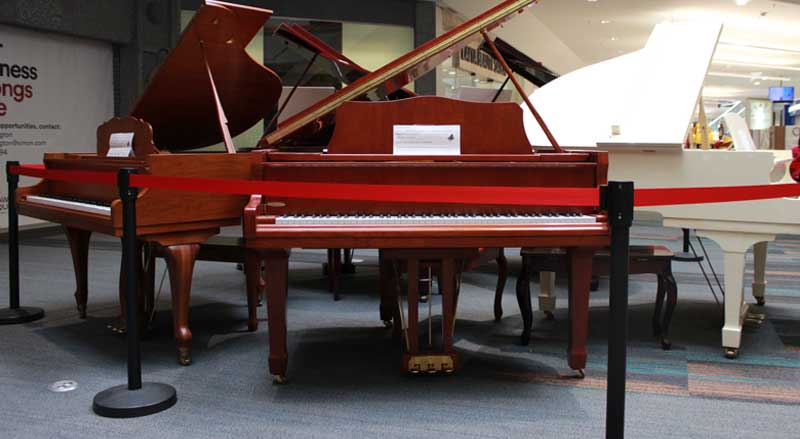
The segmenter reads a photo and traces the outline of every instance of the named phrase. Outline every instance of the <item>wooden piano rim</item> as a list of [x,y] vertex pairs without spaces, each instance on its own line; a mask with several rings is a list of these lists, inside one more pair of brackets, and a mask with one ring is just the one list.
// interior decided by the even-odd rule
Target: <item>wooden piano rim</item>
[[331,162],[412,162],[430,163],[449,162],[455,163],[462,162],[495,162],[499,163],[518,162],[543,162],[547,163],[554,162],[587,162],[591,157],[593,153],[585,152],[572,152],[561,154],[555,153],[541,154],[537,153],[527,154],[473,154],[446,156],[402,156],[386,154],[330,154],[314,153],[270,152],[267,157],[268,162],[289,162],[308,161]]

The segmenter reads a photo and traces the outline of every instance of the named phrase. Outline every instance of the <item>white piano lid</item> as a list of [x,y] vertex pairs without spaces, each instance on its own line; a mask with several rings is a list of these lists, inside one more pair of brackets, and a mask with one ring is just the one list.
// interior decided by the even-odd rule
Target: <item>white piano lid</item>
[[[694,22],[665,22],[656,26],[644,48],[634,52],[580,69],[562,76],[534,92],[530,97],[535,108],[539,111],[558,142],[564,147],[586,147],[647,149],[664,148],[679,150],[683,144],[722,30],[722,23]],[[525,129],[532,144],[536,146],[550,144],[527,108],[523,105]]]
[[723,116],[724,121],[731,135],[731,136],[735,150],[740,151],[754,151],[757,149],[746,121],[738,114],[734,113],[728,113]]

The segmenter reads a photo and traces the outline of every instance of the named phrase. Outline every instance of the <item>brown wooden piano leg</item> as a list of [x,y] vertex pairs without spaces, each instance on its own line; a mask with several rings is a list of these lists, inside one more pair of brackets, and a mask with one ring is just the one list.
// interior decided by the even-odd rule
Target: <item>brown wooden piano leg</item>
[[76,282],[76,287],[75,296],[79,318],[84,319],[87,317],[88,285],[88,254],[91,232],[83,230],[66,227],[66,232],[72,257]]
[[392,327],[393,323],[393,315],[392,292],[394,291],[392,261],[387,258],[383,258],[381,250],[379,257],[379,279],[380,301],[379,311],[381,320],[387,328]]
[[262,286],[262,274],[261,270],[262,262],[262,258],[259,251],[251,249],[246,249],[246,266],[245,270],[246,274],[248,314],[248,331],[255,331],[258,329],[257,310],[261,296]]
[[500,321],[503,315],[502,298],[507,278],[507,260],[504,254],[504,249],[500,248],[498,256],[496,260],[498,268],[498,277],[495,294],[494,303],[494,316],[496,321]]
[[524,256],[522,258],[521,270],[517,280],[516,289],[517,299],[523,323],[523,330],[520,337],[520,341],[523,346],[527,346],[530,342],[532,326],[533,314],[530,293],[530,270],[528,257]]
[[282,249],[271,249],[263,252],[266,267],[265,274],[267,279],[266,294],[268,318],[269,346],[268,360],[270,372],[274,378],[275,383],[282,384],[286,382],[288,362],[286,318],[286,308],[288,289],[288,269],[289,251]]
[[192,276],[194,264],[199,248],[199,244],[184,244],[164,247],[164,253],[169,273],[172,297],[174,336],[176,340],[178,351],[178,362],[182,365],[191,365],[191,348],[192,334],[189,327],[189,310]]
[[569,314],[570,322],[568,356],[569,366],[576,371],[579,377],[583,378],[587,357],[588,320],[589,302],[589,296],[592,272],[592,264],[593,248],[568,248],[569,270]]
[[450,356],[453,361],[453,369],[443,371],[452,372],[457,366],[456,356],[453,346],[453,339],[455,323],[456,278],[457,274],[454,259],[447,257],[442,260],[441,273],[441,280],[443,284],[442,293],[442,305],[443,319],[442,326],[442,349],[443,353]]
[[[149,320],[153,314],[155,306],[155,285],[156,263],[155,251],[153,245],[148,245],[143,252],[144,259],[140,278],[142,281],[141,285],[143,302],[144,316],[144,321],[149,325]],[[141,326],[141,331],[146,331],[149,326]]]
[[[148,286],[147,282],[146,275],[142,261],[142,257],[144,242],[137,240],[137,255],[136,259],[137,263],[137,269],[140,281],[137,293],[139,309],[137,314],[139,318],[140,328],[140,335],[144,335],[148,316],[145,312],[147,305],[147,301],[145,294]],[[124,256],[121,260],[118,289],[120,308],[121,313],[117,321],[109,326],[112,330],[119,333],[123,333],[127,331],[126,312],[127,303],[125,297],[126,273],[124,269]]]
[[[407,289],[408,314],[407,329],[405,335],[407,342],[407,355],[411,356],[419,354],[418,341],[418,327],[419,295],[419,259],[412,258],[407,261],[408,284]],[[408,363],[407,358],[403,367],[407,367]],[[413,373],[419,372],[419,370],[408,370]]]

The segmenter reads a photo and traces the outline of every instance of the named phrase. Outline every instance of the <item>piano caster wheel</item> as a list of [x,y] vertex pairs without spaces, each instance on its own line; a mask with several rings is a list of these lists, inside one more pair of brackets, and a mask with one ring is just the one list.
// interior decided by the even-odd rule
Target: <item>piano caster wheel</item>
[[236,265],[236,269],[243,272],[244,270],[244,265],[241,263],[237,263]]
[[192,362],[190,351],[188,348],[179,348],[178,351],[178,363],[183,366],[187,366],[191,364]]
[[544,311],[545,316],[546,320],[550,320],[550,321],[554,320],[554,315],[552,311]]
[[757,297],[756,300],[757,305],[760,306],[764,306],[765,304],[765,299],[762,297]]
[[671,350],[671,344],[672,346],[671,340],[668,339],[663,337],[660,337],[660,343],[663,351],[664,350]]
[[383,320],[382,322],[384,326],[384,327],[388,329],[393,327],[393,322],[390,320]]
[[575,378],[580,379],[584,379],[586,375],[584,369],[576,369],[574,370],[575,374]]
[[86,319],[87,317],[87,306],[85,305],[77,305],[77,309],[79,314],[79,318],[82,319]]
[[284,385],[288,383],[288,378],[284,375],[273,375],[273,384],[278,385]]
[[726,358],[730,359],[734,359],[738,357],[738,353],[739,349],[735,348],[724,348],[724,354]]

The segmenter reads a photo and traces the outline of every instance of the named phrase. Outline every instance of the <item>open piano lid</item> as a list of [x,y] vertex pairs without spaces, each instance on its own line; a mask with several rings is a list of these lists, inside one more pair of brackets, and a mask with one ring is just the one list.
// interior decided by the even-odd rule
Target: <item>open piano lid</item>
[[260,143],[264,146],[276,145],[291,134],[336,110],[342,103],[357,99],[373,89],[385,85],[398,89],[413,81],[435,67],[462,47],[472,37],[484,31],[492,30],[519,13],[523,12],[524,8],[536,2],[536,0],[506,0],[483,14],[428,42],[376,71],[361,78],[341,90],[304,111],[297,114],[280,125],[277,130],[265,136]]
[[[276,30],[274,34],[281,37],[314,54],[327,59],[336,64],[345,83],[350,83],[372,72],[364,68],[309,32],[300,25],[281,24]],[[398,89],[388,82],[383,84],[388,94],[393,94],[392,98],[404,98],[416,96],[412,91],[403,88]],[[341,71],[343,67],[348,71]]]
[[245,131],[270,113],[278,101],[282,88],[278,75],[249,56],[244,49],[272,14],[272,11],[216,1],[206,0],[182,34],[177,45],[170,53],[139,100],[132,115],[149,123],[153,129],[155,144],[161,148],[172,151],[179,151],[213,145],[224,141],[230,145],[230,138]]
[[[534,60],[523,53],[507,42],[498,37],[494,39],[494,43],[501,54],[513,71],[538,87],[541,87],[559,77],[557,75],[542,64]],[[490,49],[485,41],[481,46],[481,50],[492,55],[491,47]]]

